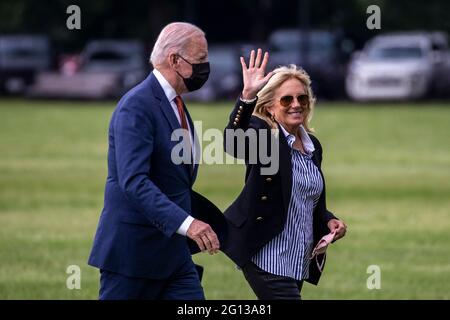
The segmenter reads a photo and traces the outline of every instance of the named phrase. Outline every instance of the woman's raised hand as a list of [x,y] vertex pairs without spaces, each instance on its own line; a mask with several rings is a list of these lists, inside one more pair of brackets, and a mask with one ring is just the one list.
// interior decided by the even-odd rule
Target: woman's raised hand
[[262,51],[260,48],[257,50],[256,59],[255,56],[255,50],[252,50],[250,54],[250,58],[248,66],[247,66],[243,57],[240,57],[240,61],[242,66],[244,89],[243,87],[242,97],[243,99],[250,100],[256,97],[257,92],[263,88],[273,74],[273,72],[269,72],[266,76],[265,73],[265,69],[268,62],[269,55],[267,51],[262,58]]

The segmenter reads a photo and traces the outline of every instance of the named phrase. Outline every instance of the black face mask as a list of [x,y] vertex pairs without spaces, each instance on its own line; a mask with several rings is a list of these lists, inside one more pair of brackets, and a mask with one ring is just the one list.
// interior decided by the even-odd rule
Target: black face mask
[[177,71],[178,75],[182,78],[186,87],[190,91],[194,91],[199,89],[205,84],[209,77],[210,71],[210,66],[209,62],[201,63],[194,63],[196,64],[191,63],[182,57],[183,56],[178,55],[179,57],[192,66],[192,74],[189,78],[185,78]]

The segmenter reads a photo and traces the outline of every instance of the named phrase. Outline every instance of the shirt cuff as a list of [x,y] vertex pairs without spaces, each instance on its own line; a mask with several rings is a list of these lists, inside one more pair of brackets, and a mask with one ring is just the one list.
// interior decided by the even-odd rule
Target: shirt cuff
[[247,100],[242,98],[241,96],[240,99],[240,100],[246,104],[250,104],[256,101],[257,100],[257,96],[255,96],[255,98]]
[[177,233],[181,235],[186,236],[189,228],[194,219],[193,217],[189,215],[184,221],[176,232]]

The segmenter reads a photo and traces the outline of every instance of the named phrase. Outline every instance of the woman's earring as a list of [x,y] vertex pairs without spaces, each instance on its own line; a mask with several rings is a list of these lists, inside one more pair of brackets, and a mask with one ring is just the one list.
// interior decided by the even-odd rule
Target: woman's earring
[[271,120],[275,122],[275,119],[273,114],[271,114]]

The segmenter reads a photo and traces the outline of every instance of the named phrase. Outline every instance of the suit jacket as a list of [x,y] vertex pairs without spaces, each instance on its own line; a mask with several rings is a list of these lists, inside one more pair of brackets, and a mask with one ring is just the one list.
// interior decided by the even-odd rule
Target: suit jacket
[[[286,222],[289,203],[291,195],[292,179],[291,151],[285,137],[280,128],[278,138],[270,135],[270,128],[267,122],[257,117],[252,115],[256,102],[247,105],[238,100],[232,112],[226,129],[234,131],[238,129],[246,130],[250,128],[267,131],[268,154],[272,154],[270,147],[270,139],[278,139],[279,169],[275,175],[262,175],[260,169],[270,165],[259,162],[255,163],[249,163],[248,154],[251,148],[259,147],[259,140],[250,144],[250,140],[246,140],[245,149],[246,171],[244,188],[237,198],[225,212],[226,217],[229,222],[227,233],[227,247],[224,248],[227,255],[241,267],[248,263],[259,250],[282,231]],[[313,214],[313,234],[315,245],[321,237],[329,232],[327,224],[330,219],[337,218],[326,208],[325,184]],[[322,154],[322,148],[318,139],[312,135],[310,136],[314,144],[313,162],[318,168],[323,180],[321,168]],[[224,146],[226,152],[236,157],[241,157],[236,146],[237,138],[231,141],[225,132]],[[314,284],[318,283],[321,274],[314,260],[310,262],[310,276],[307,281]],[[324,259],[325,255],[321,255],[318,259]]]
[[[172,131],[181,127],[171,106],[155,76],[151,73],[146,79],[123,96],[113,114],[109,126],[108,172],[105,189],[104,207],[100,217],[92,249],[88,263],[93,266],[127,276],[157,279],[166,278],[177,268],[191,258],[187,237],[175,233],[192,210],[192,188],[197,172],[197,164],[192,171],[189,164],[174,164],[171,159],[171,151],[178,141],[171,141]],[[206,199],[195,196],[194,206],[201,209],[204,204],[212,206]],[[186,114],[191,128],[195,127],[186,109]]]

